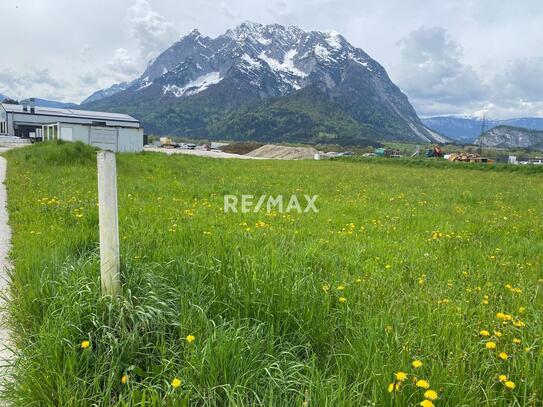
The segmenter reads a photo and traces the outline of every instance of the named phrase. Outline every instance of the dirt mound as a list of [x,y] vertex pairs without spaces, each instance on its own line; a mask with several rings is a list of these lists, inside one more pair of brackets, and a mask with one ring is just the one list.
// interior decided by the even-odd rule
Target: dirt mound
[[315,154],[319,153],[315,148],[309,147],[291,147],[275,145],[269,145],[269,144],[261,147],[246,154],[247,156],[263,158],[274,159],[294,160],[299,159],[313,159]]

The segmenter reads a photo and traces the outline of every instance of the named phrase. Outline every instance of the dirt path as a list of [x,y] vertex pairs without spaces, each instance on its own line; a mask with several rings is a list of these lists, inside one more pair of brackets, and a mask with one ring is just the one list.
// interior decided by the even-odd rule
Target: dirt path
[[[7,271],[10,266],[8,260],[8,254],[10,249],[11,231],[8,224],[7,201],[7,195],[4,183],[7,161],[2,157],[0,157],[0,292],[3,294],[8,285]],[[7,363],[10,357],[10,353],[6,348],[9,336],[7,331],[3,327],[2,321],[4,316],[0,312],[0,383]],[[3,300],[0,296],[0,304]],[[2,405],[1,400],[0,405]]]

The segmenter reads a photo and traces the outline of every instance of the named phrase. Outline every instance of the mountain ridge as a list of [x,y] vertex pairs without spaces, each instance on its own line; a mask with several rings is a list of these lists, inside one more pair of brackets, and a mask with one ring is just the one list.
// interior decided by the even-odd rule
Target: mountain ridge
[[89,96],[80,103],[81,105],[93,102],[112,95],[116,93],[120,92],[126,89],[130,86],[131,82],[123,82],[114,84],[107,88],[96,91]]
[[499,125],[489,130],[476,140],[475,141],[476,144],[480,144],[485,147],[504,148],[522,148],[543,151],[543,131],[533,130],[506,125]]
[[[223,138],[232,137],[233,123],[224,123],[226,118],[236,118],[236,134],[245,137],[252,134],[268,134],[269,141],[273,141],[272,131],[277,130],[282,112],[301,120],[292,122],[293,132],[299,134],[306,132],[305,141],[311,141],[317,138],[379,139],[421,141],[448,141],[437,133],[429,131],[421,122],[408,99],[390,79],[384,68],[360,49],[352,46],[343,36],[334,32],[306,31],[294,26],[286,27],[276,24],[268,25],[246,22],[215,38],[204,36],[198,30],[194,30],[176,42],[149,64],[141,76],[129,84],[127,88],[106,97],[83,104],[85,108],[122,111],[136,115],[146,127],[160,134],[174,134],[205,137],[222,132],[219,123],[223,123]],[[341,126],[337,120],[315,115],[315,110],[308,106],[315,97],[318,90],[318,104],[333,106],[333,110],[342,110],[335,117],[343,115],[352,126]],[[251,110],[258,113],[258,127],[240,118],[240,112]],[[295,106],[290,99],[280,100],[310,87],[314,91],[297,93]],[[278,108],[284,102],[288,108]]]
[[[75,109],[81,106],[75,103],[66,102],[62,102],[46,99],[39,98],[35,98],[34,102],[35,106],[43,107],[58,108]],[[4,95],[0,94],[0,102],[2,102],[6,99],[10,99],[15,100]],[[30,103],[30,98],[26,99],[23,99],[18,102],[22,104],[23,102]]]
[[[481,135],[482,129],[482,118],[463,116],[436,116],[438,117],[422,118],[421,120],[427,128],[435,130],[448,137],[459,142],[472,143]],[[505,119],[500,120],[494,119],[485,119],[485,131],[501,125],[524,128],[530,130],[543,130],[543,118],[535,117],[523,117],[519,118]]]

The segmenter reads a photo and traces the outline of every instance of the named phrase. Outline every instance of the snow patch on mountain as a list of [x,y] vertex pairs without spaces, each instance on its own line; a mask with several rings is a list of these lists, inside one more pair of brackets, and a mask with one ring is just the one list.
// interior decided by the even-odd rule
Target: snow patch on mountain
[[199,77],[182,87],[170,84],[163,87],[163,95],[170,93],[179,98],[180,97],[193,95],[201,92],[207,89],[211,85],[219,83],[222,79],[219,72],[213,72],[206,74]]
[[307,77],[306,73],[296,67],[294,63],[294,59],[297,54],[297,50],[293,49],[285,53],[284,58],[282,62],[268,56],[263,51],[259,56],[259,58],[265,61],[269,65],[272,70],[276,72],[280,72],[285,71],[290,73],[301,78]]
[[330,31],[325,34],[327,34],[326,41],[331,48],[335,50],[340,50],[342,47],[342,43],[340,34],[334,31]]
[[260,62],[247,54],[245,54],[240,58],[244,61],[247,62],[250,66],[255,68],[259,68],[262,66]]
[[146,88],[152,85],[153,83],[153,81],[150,81],[148,76],[139,81],[139,86],[137,90],[141,90]]
[[321,44],[317,44],[314,48],[315,55],[326,61],[332,61],[331,54],[329,50],[322,45]]
[[353,52],[349,52],[347,55],[349,59],[353,61],[366,68],[368,71],[373,72],[373,70],[371,66],[366,60],[362,59],[357,55]]

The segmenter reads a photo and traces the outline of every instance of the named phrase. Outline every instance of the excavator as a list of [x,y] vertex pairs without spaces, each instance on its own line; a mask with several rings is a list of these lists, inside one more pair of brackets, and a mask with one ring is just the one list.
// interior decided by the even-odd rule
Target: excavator
[[432,148],[428,148],[428,150],[426,152],[426,157],[435,157],[442,158],[444,154],[442,150],[439,146],[435,146]]

